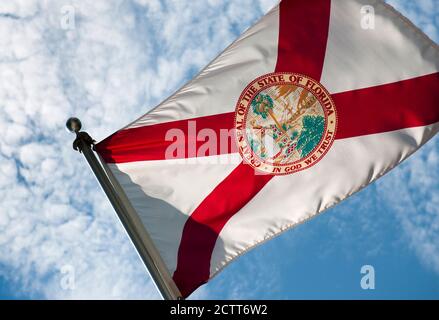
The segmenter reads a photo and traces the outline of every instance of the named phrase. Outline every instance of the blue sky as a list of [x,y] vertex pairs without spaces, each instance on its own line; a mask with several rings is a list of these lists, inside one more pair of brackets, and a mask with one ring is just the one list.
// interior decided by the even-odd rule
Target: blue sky
[[[165,98],[196,73],[274,4],[276,0],[190,1],[127,0],[67,1],[62,0],[14,1],[0,2],[0,196],[0,299],[29,298],[45,299],[82,298],[146,299],[159,297],[111,208],[82,158],[71,150],[72,137],[63,129],[66,118],[71,115],[79,116],[90,133],[99,140],[131,121]],[[323,214],[244,255],[194,294],[192,298],[252,298],[256,299],[337,298],[439,298],[439,141],[437,136],[396,169],[364,190]],[[439,41],[439,8],[433,0],[411,1],[388,1],[408,17],[435,41]],[[372,265],[375,269],[376,290],[363,290],[360,285],[362,265]],[[75,10],[75,27],[63,30],[61,22],[66,10]],[[66,288],[63,284],[65,267],[74,271],[74,288]]]

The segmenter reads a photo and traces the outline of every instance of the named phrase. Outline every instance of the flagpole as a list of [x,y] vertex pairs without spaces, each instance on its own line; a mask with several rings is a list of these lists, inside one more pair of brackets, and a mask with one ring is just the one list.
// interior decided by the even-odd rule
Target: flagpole
[[73,148],[83,154],[90,167],[109,200],[137,251],[157,288],[164,300],[177,300],[182,299],[181,294],[170,276],[161,270],[153,257],[158,255],[154,255],[145,243],[144,237],[140,234],[135,225],[127,207],[122,200],[115,189],[115,187],[94,152],[94,141],[86,132],[80,131],[81,127],[81,123],[79,119],[75,118],[70,118],[66,124],[68,130],[76,134],[76,138],[73,143]]

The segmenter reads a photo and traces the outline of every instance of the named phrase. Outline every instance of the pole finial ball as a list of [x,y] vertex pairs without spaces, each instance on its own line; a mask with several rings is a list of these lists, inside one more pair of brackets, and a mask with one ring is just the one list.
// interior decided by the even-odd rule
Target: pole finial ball
[[73,133],[76,133],[80,131],[82,126],[81,122],[78,118],[74,117],[72,117],[68,119],[66,123],[66,126],[69,131]]

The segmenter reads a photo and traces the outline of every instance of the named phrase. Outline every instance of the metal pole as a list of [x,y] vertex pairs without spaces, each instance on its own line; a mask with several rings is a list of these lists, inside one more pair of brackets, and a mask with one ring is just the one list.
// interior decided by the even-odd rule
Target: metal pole
[[[142,239],[131,218],[128,210],[118,195],[108,176],[93,151],[94,141],[86,132],[80,132],[81,125],[79,119],[71,118],[67,122],[67,126],[69,130],[76,133],[76,138],[73,144],[73,148],[83,154],[85,158],[109,200],[137,251],[162,297],[166,300],[175,300],[182,299],[172,280],[166,282],[165,276],[154,260],[150,251]],[[73,120],[78,122],[77,128],[68,123]]]

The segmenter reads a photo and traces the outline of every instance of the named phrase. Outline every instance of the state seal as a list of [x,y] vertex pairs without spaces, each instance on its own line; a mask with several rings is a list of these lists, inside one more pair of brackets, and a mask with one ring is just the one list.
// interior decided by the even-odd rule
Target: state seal
[[279,72],[264,75],[252,81],[243,91],[237,103],[235,113],[235,136],[238,149],[244,161],[261,173],[276,175],[290,174],[310,167],[317,163],[329,151],[334,139],[337,126],[337,112],[333,101],[328,91],[317,81],[305,75],[294,73]]

